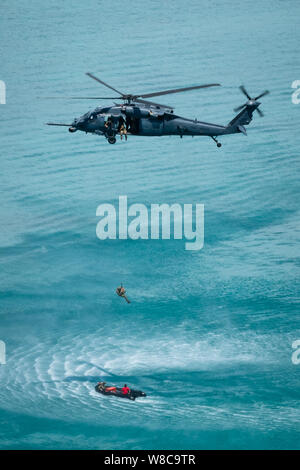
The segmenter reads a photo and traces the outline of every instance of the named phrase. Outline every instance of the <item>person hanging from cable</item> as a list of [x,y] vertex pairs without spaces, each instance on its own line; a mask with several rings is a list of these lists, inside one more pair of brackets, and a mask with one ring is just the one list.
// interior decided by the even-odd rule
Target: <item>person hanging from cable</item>
[[122,284],[120,285],[122,286],[117,287],[116,292],[118,296],[123,297],[126,301],[127,303],[131,303],[130,302],[126,295],[126,291]]

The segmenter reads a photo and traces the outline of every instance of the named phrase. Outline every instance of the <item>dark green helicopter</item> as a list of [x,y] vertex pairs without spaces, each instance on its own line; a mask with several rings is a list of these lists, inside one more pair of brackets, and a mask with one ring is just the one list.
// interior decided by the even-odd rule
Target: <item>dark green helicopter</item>
[[117,135],[126,138],[130,135],[143,136],[155,136],[178,135],[182,138],[184,136],[208,136],[216,142],[217,146],[221,148],[221,144],[216,136],[239,133],[247,134],[244,126],[250,123],[255,109],[263,117],[263,112],[258,109],[261,103],[256,100],[270,93],[266,90],[255,98],[251,98],[243,86],[239,88],[247,98],[247,102],[233,110],[240,111],[227,126],[213,124],[181,117],[175,114],[173,107],[146,100],[153,97],[221,85],[216,83],[168,90],[143,94],[126,94],[119,91],[90,73],[86,73],[88,76],[117,93],[120,96],[112,97],[90,97],[86,98],[80,97],[70,99],[86,99],[101,100],[106,99],[123,101],[123,103],[105,107],[98,107],[75,120],[71,124],[55,123],[46,123],[52,126],[68,126],[70,132],[82,131],[98,135],[103,135],[110,144],[115,144]]

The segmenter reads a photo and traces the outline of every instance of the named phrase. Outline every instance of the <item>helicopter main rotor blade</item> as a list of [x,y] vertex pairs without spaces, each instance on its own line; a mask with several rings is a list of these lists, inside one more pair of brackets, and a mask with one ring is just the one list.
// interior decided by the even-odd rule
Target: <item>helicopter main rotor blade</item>
[[261,117],[265,116],[264,115],[262,111],[258,108],[256,108],[256,110],[260,116]]
[[251,100],[251,98],[243,85],[239,87],[242,92],[248,99],[249,100]]
[[90,73],[86,73],[86,75],[100,83],[114,91],[118,93],[119,95],[124,96],[124,94],[111,86],[105,82],[101,80],[92,74]]
[[141,97],[142,98],[147,98],[163,95],[175,93],[183,92],[196,89],[211,87],[216,86],[222,86],[219,84],[204,84],[206,85],[195,86],[182,88],[174,89],[167,90],[158,92],[136,95],[137,98]]
[[70,99],[80,99],[84,100],[85,99],[102,100],[108,99],[109,100],[122,99],[122,97],[70,97]]
[[46,123],[46,125],[53,126],[62,126],[69,127],[73,126],[71,124],[57,123],[53,123],[49,122],[51,123]]
[[153,106],[158,107],[171,109],[175,109],[173,107],[168,105],[164,105],[154,102],[146,100],[141,99],[139,98],[135,98],[134,101],[139,103]]
[[122,99],[124,98],[117,96],[119,97],[65,97],[67,96],[61,97],[59,97],[55,96],[57,97],[45,97],[42,99],[61,99],[84,100],[103,100],[107,99],[109,100]]
[[270,93],[268,90],[265,91],[253,99],[256,100],[264,96],[265,96]]

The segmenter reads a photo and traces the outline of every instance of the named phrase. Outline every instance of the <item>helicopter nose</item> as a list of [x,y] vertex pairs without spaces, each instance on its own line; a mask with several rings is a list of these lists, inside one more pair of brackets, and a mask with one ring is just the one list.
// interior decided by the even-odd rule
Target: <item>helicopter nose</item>
[[69,128],[69,132],[74,133],[72,132],[76,132],[77,129],[78,119],[75,118],[70,127]]

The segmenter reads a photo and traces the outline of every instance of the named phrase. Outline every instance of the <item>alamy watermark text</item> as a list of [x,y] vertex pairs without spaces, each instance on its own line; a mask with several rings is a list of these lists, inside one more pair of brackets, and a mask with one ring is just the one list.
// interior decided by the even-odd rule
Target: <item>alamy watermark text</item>
[[291,87],[296,90],[292,93],[292,103],[295,104],[300,104],[300,80],[294,80],[292,83]]
[[138,203],[128,206],[127,196],[119,196],[119,201],[117,209],[113,204],[104,203],[99,205],[96,211],[96,215],[101,218],[98,223],[96,229],[96,235],[100,240],[113,239],[130,239],[134,240],[163,239],[188,240],[185,244],[185,250],[199,250],[203,248],[204,242],[204,204],[198,204],[183,204],[175,203],[171,205],[167,204],[151,204],[150,211],[145,204]]
[[6,85],[4,81],[0,80],[0,104],[6,104]]
[[300,363],[300,340],[295,340],[292,344],[292,348],[295,350],[292,355],[292,363],[295,365],[299,365]]
[[4,341],[0,340],[0,364],[5,365],[6,363],[6,346]]

